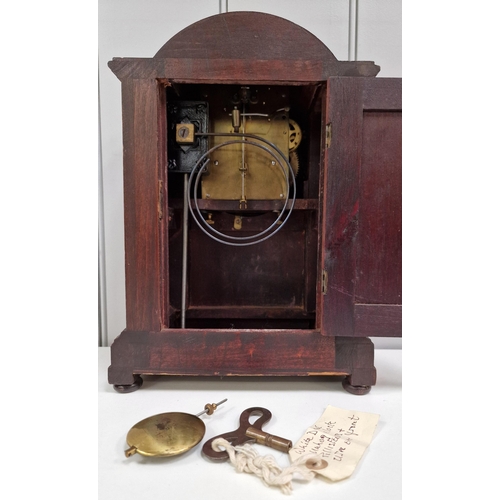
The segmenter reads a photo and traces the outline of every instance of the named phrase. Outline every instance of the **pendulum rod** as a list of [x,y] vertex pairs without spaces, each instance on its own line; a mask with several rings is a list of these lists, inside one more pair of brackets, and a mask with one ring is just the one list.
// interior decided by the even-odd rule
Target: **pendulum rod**
[[188,221],[189,211],[188,204],[190,203],[190,199],[188,190],[189,186],[188,182],[189,178],[189,174],[185,173],[184,176],[184,195],[182,231],[183,236],[182,245],[182,283],[181,314],[181,328],[185,329],[186,311],[187,287],[187,264],[188,242]]

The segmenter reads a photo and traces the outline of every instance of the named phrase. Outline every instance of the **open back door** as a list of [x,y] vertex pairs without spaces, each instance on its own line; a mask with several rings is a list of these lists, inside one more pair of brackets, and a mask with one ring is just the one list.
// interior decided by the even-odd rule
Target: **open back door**
[[401,336],[402,273],[401,204],[401,148],[402,144],[401,99],[401,79],[392,78],[337,77],[328,79],[325,115],[325,146],[322,209],[322,252],[321,259],[322,285],[320,326],[323,335],[346,336]]

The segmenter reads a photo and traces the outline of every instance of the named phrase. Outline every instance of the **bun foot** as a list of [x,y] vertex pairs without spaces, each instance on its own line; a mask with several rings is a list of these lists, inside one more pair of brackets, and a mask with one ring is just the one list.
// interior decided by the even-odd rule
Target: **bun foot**
[[352,377],[348,376],[342,380],[342,385],[345,390],[350,393],[356,395],[364,395],[371,391],[371,386],[362,385],[358,385],[356,386],[351,384],[351,378]]
[[121,385],[117,384],[113,385],[113,387],[117,392],[122,393],[128,393],[133,392],[139,389],[143,384],[143,380],[140,375],[134,375],[134,381],[132,384],[128,385]]

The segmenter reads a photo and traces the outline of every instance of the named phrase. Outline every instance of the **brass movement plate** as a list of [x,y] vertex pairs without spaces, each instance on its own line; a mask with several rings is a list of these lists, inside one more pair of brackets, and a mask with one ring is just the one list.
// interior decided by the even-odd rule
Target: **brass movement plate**
[[[244,161],[246,170],[244,184],[244,197],[248,200],[277,200],[285,198],[288,190],[288,183],[280,166],[274,157],[262,149],[251,145],[232,144],[218,149],[211,154],[208,175],[204,175],[202,179],[202,199],[227,200],[241,200],[243,196],[242,183],[242,161],[244,148]],[[281,111],[268,116],[251,116],[245,117],[244,129],[246,133],[257,135],[271,142],[282,151],[287,158],[289,153],[289,134],[290,130],[288,112]],[[220,133],[226,133],[233,132],[231,116],[219,113],[212,122],[213,132]],[[210,148],[232,139],[227,137],[212,137]],[[267,147],[265,143],[254,141]],[[284,166],[288,176],[286,162]]]

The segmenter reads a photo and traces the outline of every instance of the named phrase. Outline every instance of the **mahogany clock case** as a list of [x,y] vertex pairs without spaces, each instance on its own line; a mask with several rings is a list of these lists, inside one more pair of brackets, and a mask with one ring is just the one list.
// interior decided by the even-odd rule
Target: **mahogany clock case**
[[[371,336],[402,336],[401,296],[401,78],[376,78],[379,68],[371,62],[341,62],[313,35],[289,21],[262,13],[226,13],[204,19],[177,34],[153,58],[114,58],[108,65],[122,82],[127,327],[112,344],[109,381],[119,391],[135,390],[142,382],[141,375],[253,375],[344,376],[346,390],[365,394],[376,381]],[[249,115],[251,112],[281,119],[288,124],[298,124],[303,138],[294,155],[295,188],[277,195],[253,195],[243,204],[231,194],[209,196],[225,184],[218,181],[216,168],[201,176],[208,180],[190,193],[191,205],[195,196],[202,216],[223,234],[250,237],[263,231],[274,221],[288,195],[288,208],[294,205],[285,224],[271,237],[255,245],[232,247],[209,238],[190,215],[186,231],[183,217],[185,216],[185,180],[191,169],[171,160],[186,157],[188,148],[173,141],[175,114],[189,103],[199,103],[200,116],[206,116],[206,129],[210,133],[238,106]],[[200,136],[189,147],[214,145]],[[265,183],[257,184],[254,193],[265,190]],[[193,119],[198,131],[204,118]]]

